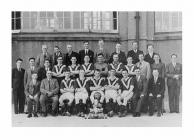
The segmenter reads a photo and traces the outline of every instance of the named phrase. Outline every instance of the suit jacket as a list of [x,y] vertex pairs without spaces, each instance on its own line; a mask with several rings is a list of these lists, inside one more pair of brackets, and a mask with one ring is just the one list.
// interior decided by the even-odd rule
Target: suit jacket
[[144,61],[141,63],[139,62],[135,65],[137,65],[138,68],[139,66],[141,74],[145,76],[148,81],[151,76],[151,71],[150,64],[148,62]]
[[[182,64],[178,63],[177,62],[175,68],[172,63],[169,63],[166,67],[166,71],[167,81],[167,85],[170,86],[176,85],[181,86],[182,82],[181,84],[182,80]],[[174,75],[179,75],[180,77],[178,80],[173,78]]]
[[26,84],[25,89],[25,94],[27,98],[29,95],[35,96],[36,95],[40,95],[40,81],[37,81],[35,85],[34,86],[32,80],[31,80]]
[[157,80],[155,84],[154,77],[153,77],[149,80],[148,85],[148,94],[152,93],[154,97],[155,97],[160,94],[161,96],[162,94],[162,98],[164,96],[164,92],[165,88],[164,79],[163,79],[160,77],[159,76]]
[[70,66],[72,64],[71,59],[72,56],[75,56],[77,60],[77,64],[80,64],[80,58],[78,53],[73,51],[72,52],[71,54],[66,53],[64,58],[65,62],[66,67],[67,66]]
[[17,68],[13,68],[12,71],[12,85],[13,91],[17,89],[17,90],[20,89],[22,91],[24,91],[24,75],[25,71],[22,67],[20,72],[19,70],[18,72],[18,69]]
[[152,57],[149,55],[149,53],[146,54],[144,58],[144,60],[150,64],[150,65],[154,63],[154,59],[153,59],[155,54],[156,54],[154,51]]
[[24,78],[24,88],[26,85],[32,78],[31,75],[32,77],[32,72],[39,72],[38,71],[38,67],[37,69],[35,66],[34,71],[30,70],[32,69],[30,68],[25,71]]
[[153,69],[158,69],[159,75],[159,77],[165,78],[165,70],[166,72],[165,68],[165,64],[160,62],[159,64],[153,63],[151,66],[151,70],[153,73]]
[[98,54],[102,53],[104,56],[104,61],[106,64],[109,60],[109,56],[106,50],[105,49],[101,50],[98,48],[99,49],[95,50],[95,62],[97,62],[97,60]]
[[47,52],[45,58],[42,52],[41,54],[38,55],[36,59],[36,66],[39,67],[43,67],[44,65],[44,63],[45,59],[49,59],[50,60],[50,64],[52,67],[52,55],[51,55],[48,53]]
[[92,50],[88,50],[88,54],[85,54],[85,50],[80,50],[79,52],[80,60],[80,64],[84,64],[84,59],[85,55],[89,55],[90,59],[89,63],[93,63],[94,61],[94,52]]
[[142,53],[143,53],[143,51],[137,50],[137,53],[134,52],[134,50],[130,50],[127,55],[127,57],[131,56],[133,58],[133,62],[131,63],[136,64],[138,61],[139,63],[139,54]]
[[[127,59],[125,53],[126,52],[120,51],[119,55],[118,53],[119,58],[119,62],[123,63],[125,66],[127,63]],[[109,62],[110,63],[114,62],[113,61],[113,55],[117,53],[115,52],[113,52],[110,57]]]
[[[38,79],[36,80],[41,81],[46,78],[46,71],[45,67],[42,67],[38,69]],[[49,70],[52,71],[51,67],[50,66]]]
[[47,94],[47,91],[50,91],[54,94],[52,95],[57,95],[59,90],[59,85],[56,79],[51,78],[50,81],[50,85],[48,79],[46,78],[44,79],[43,79],[41,83],[40,90],[42,94]]
[[134,92],[137,97],[139,97],[142,93],[145,97],[147,94],[147,81],[145,77],[146,76],[140,75],[140,77],[138,81],[137,82],[137,78],[135,76],[134,79]]
[[65,64],[64,58],[64,54],[61,52],[59,52],[59,54],[54,53],[52,56],[52,66],[57,65],[57,59],[58,57],[62,57],[63,59],[63,64]]

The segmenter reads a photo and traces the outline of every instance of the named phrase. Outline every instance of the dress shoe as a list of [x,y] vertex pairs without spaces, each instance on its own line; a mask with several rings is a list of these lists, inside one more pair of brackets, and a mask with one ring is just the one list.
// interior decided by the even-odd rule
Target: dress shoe
[[120,112],[118,112],[118,117],[122,117],[122,113]]
[[161,117],[161,113],[159,111],[157,114],[157,117]]
[[135,113],[137,112],[133,113],[133,117],[137,117],[137,113]]
[[68,112],[66,112],[66,116],[70,116],[72,115]]
[[111,117],[113,117],[114,113],[115,112],[111,111],[109,113],[108,111],[108,116]]
[[153,116],[153,113],[151,112],[150,111],[149,116]]
[[47,115],[47,113],[45,112],[41,114],[43,115],[41,116],[46,117]]
[[32,116],[31,112],[30,114],[28,114],[27,118],[33,117]]
[[34,113],[34,117],[38,117],[37,113]]
[[141,113],[137,112],[136,115],[136,117],[140,117],[141,115]]

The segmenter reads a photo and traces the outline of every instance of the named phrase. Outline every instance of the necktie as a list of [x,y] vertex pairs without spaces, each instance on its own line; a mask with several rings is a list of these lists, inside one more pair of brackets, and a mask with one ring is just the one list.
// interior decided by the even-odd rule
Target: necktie
[[86,48],[85,53],[86,54],[88,54],[88,50]]
[[48,81],[49,87],[49,92],[50,90],[50,78]]

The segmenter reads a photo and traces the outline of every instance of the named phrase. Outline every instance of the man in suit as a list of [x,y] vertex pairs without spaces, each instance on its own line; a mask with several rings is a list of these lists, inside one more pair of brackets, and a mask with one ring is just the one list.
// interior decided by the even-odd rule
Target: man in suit
[[147,95],[147,81],[145,77],[146,76],[141,75],[140,70],[139,68],[136,68],[135,71],[136,74],[134,78],[134,94],[132,98],[133,113],[133,117],[140,117],[141,115],[141,111]]
[[112,63],[113,62],[113,58],[114,54],[118,54],[119,60],[119,62],[123,63],[125,66],[127,64],[127,60],[126,57],[125,52],[121,51],[121,44],[119,41],[116,45],[115,50],[116,51],[112,53],[110,57],[109,63]]
[[47,51],[48,47],[47,49],[47,45],[43,44],[45,45],[42,45],[42,53],[37,56],[36,63],[36,65],[39,69],[39,67],[43,67],[44,65],[45,59],[47,59],[51,62],[50,63],[52,67],[52,55],[50,55]]
[[46,78],[46,75],[47,71],[51,71],[51,68],[49,59],[45,59],[44,66],[39,69],[38,72],[38,81],[41,81]]
[[27,101],[28,115],[27,117],[29,118],[32,117],[32,112],[34,116],[34,117],[38,117],[37,113],[38,109],[39,98],[40,92],[40,81],[37,81],[38,76],[37,73],[38,72],[33,72],[31,76],[32,77],[30,81],[28,81],[28,83],[26,85],[25,89],[25,93]]
[[21,67],[22,65],[23,60],[20,58],[19,57],[16,61],[16,68],[13,68],[12,71],[12,87],[14,102],[14,110],[15,114],[22,113],[24,112],[25,99],[24,88],[24,76],[25,70]]
[[149,116],[152,116],[154,114],[154,110],[155,106],[154,101],[156,101],[157,111],[157,116],[159,117],[161,116],[162,108],[162,99],[164,95],[164,90],[165,88],[164,81],[160,76],[159,78],[159,74],[158,69],[154,69],[153,71],[153,75],[151,79],[149,80],[148,85],[148,102],[149,112]]
[[79,52],[80,60],[80,64],[84,64],[84,61],[85,55],[88,55],[90,59],[89,63],[93,63],[94,61],[94,53],[91,49],[90,51],[88,44],[89,46],[89,42],[87,41],[85,41],[83,42],[84,46],[84,50],[80,50]]
[[70,66],[72,64],[71,59],[72,57],[76,57],[77,62],[76,63],[76,64],[80,64],[80,57],[78,53],[73,51],[72,49],[72,45],[71,44],[67,44],[66,49],[67,47],[67,53],[66,53],[64,58],[65,60],[65,64],[66,66]]
[[154,62],[154,56],[156,53],[154,51],[153,45],[152,44],[148,44],[147,47],[148,53],[145,55],[144,60],[150,64],[151,66]]
[[172,54],[171,57],[171,63],[169,63],[166,67],[167,84],[168,88],[169,104],[170,109],[170,113],[175,113],[173,112],[179,113],[179,101],[180,91],[182,79],[182,64],[178,63],[177,62],[177,56],[176,54]]
[[49,99],[52,101],[52,115],[55,116],[57,115],[58,100],[58,96],[59,86],[57,80],[52,78],[52,73],[51,71],[47,71],[47,78],[43,79],[41,83],[40,89],[41,93],[40,100],[41,107],[42,109],[43,117],[46,117],[47,115],[46,104]]
[[151,75],[151,71],[150,64],[148,62],[144,61],[144,55],[145,54],[141,53],[139,55],[139,62],[135,65],[140,68],[140,70],[141,74],[145,76],[147,80],[149,80]]
[[56,65],[57,65],[57,61],[58,57],[62,57],[63,61],[62,63],[65,64],[64,57],[64,55],[60,50],[58,46],[54,46],[54,53],[52,57],[53,66]]
[[107,63],[109,59],[109,56],[107,52],[104,47],[104,40],[102,39],[101,38],[98,42],[98,47],[95,51],[96,55],[95,53],[95,62],[97,62],[98,54],[103,54],[104,58],[104,62]]
[[129,51],[127,55],[127,57],[131,56],[133,60],[133,64],[137,64],[135,63],[139,62],[139,54],[144,52],[141,52],[143,51],[138,50],[138,48],[137,44],[138,46],[137,42],[133,42],[132,45],[132,50]]
[[29,58],[30,69],[29,67],[25,72],[24,77],[24,88],[28,82],[29,81],[31,81],[32,77],[32,73],[36,72],[37,73],[38,72],[38,68],[35,67],[35,59],[36,58],[33,57]]

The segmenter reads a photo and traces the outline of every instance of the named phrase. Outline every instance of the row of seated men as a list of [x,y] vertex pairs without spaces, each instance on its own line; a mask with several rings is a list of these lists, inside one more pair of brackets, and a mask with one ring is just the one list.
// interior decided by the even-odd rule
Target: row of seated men
[[[49,99],[52,103],[52,115],[56,115],[58,111],[58,102],[61,107],[61,114],[64,115],[70,116],[72,112],[71,110],[74,101],[74,109],[76,110],[76,114],[79,116],[85,117],[86,114],[91,113],[98,108],[100,110],[109,117],[111,117],[116,113],[118,113],[119,117],[126,116],[127,112],[127,107],[128,101],[131,101],[132,111],[134,117],[140,116],[141,109],[143,104],[146,97],[148,97],[148,101],[149,115],[151,116],[154,114],[155,104],[157,108],[157,116],[161,116],[162,110],[162,99],[164,95],[164,80],[160,77],[157,69],[153,70],[153,77],[148,82],[144,76],[140,74],[140,69],[136,67],[135,72],[135,77],[130,77],[126,69],[123,69],[122,74],[122,78],[120,79],[115,76],[116,71],[112,68],[109,72],[109,76],[107,78],[101,77],[99,69],[94,71],[94,76],[90,77],[85,77],[85,71],[82,69],[79,70],[79,77],[75,79],[71,78],[70,79],[71,73],[68,69],[65,72],[65,78],[61,82],[60,87],[56,78],[52,78],[52,72],[47,70],[46,78],[41,81],[41,84],[37,79],[39,74],[35,73],[32,74],[32,81],[28,83],[25,88],[25,92],[27,100],[28,112],[28,117],[32,117],[32,112],[36,118],[37,117],[38,105],[40,101],[42,115],[47,116],[47,102]],[[34,91],[31,90],[31,86],[36,86],[32,89],[37,89]],[[101,113],[97,111],[96,113]]]
[[[43,61],[43,66],[36,67],[34,58],[29,58],[30,68],[25,71],[21,67],[22,59],[17,59],[16,63],[16,67],[12,71],[12,83],[14,99],[14,109],[16,114],[23,112],[24,98],[22,94],[22,90],[32,79],[32,74],[34,71],[38,71],[38,81],[41,81],[46,78],[47,71],[52,71],[52,76],[57,79],[58,84],[61,85],[61,81],[65,78],[65,71],[70,71],[70,78],[74,80],[79,77],[80,70],[84,70],[84,76],[89,78],[93,76],[95,70],[100,70],[101,77],[107,78],[111,70],[114,69],[115,71],[115,75],[119,80],[123,77],[122,72],[125,69],[130,77],[135,77],[136,73],[135,71],[138,67],[141,75],[146,78],[147,84],[151,77],[154,69],[157,69],[159,75],[163,80],[166,76],[167,78],[168,91],[169,99],[170,113],[179,112],[179,97],[181,76],[182,69],[181,64],[176,62],[177,55],[175,54],[171,55],[171,63],[169,63],[165,70],[165,66],[160,60],[159,54],[154,53],[150,59],[154,62],[148,61],[144,61],[144,54],[137,50],[132,50],[138,52],[137,54],[138,58],[134,57],[134,55],[129,55],[126,59],[125,55],[121,55],[120,53],[113,53],[111,59],[112,57],[112,62],[108,64],[104,62],[105,54],[103,53],[97,53],[97,59],[95,64],[91,63],[91,56],[88,54],[86,49],[86,54],[82,55],[83,61],[81,65],[76,62],[81,58],[75,56],[71,52],[70,58],[71,64],[62,65],[64,58],[61,56],[56,57],[56,65],[53,65],[50,60],[50,59],[39,57],[36,60],[36,64]],[[139,116],[139,112],[135,112],[133,116]],[[116,49],[118,49],[120,44],[116,44]],[[152,45],[148,46],[148,50],[153,47]],[[43,46],[42,51],[45,51],[44,48],[46,46]],[[85,47],[89,43],[84,43]],[[127,63],[122,63],[124,59]],[[133,43],[134,46],[137,43]],[[21,84],[24,83],[24,85]],[[152,96],[152,94],[149,95]]]

